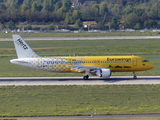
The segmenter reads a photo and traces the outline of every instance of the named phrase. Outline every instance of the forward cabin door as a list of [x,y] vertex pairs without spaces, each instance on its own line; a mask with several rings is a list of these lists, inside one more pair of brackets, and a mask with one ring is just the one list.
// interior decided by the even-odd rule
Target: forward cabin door
[[137,58],[132,58],[132,62],[133,66],[137,66]]

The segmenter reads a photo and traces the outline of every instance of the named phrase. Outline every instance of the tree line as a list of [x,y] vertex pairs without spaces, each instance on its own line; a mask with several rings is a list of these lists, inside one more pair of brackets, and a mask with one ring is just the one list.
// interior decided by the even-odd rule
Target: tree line
[[[118,29],[123,27],[128,28],[142,29],[143,28],[159,28],[160,14],[160,0],[94,0],[90,0],[90,3],[85,0],[0,0],[0,29],[8,28],[13,29],[19,24],[27,22],[29,24],[49,24],[53,25],[49,28],[54,28],[54,26],[62,26],[66,28],[70,26],[74,26],[76,28],[82,28],[82,21],[95,21],[98,23],[93,27],[102,29],[107,28],[111,28]],[[78,6],[72,6],[75,1],[79,2],[82,4]],[[87,4],[83,4],[86,2]]]

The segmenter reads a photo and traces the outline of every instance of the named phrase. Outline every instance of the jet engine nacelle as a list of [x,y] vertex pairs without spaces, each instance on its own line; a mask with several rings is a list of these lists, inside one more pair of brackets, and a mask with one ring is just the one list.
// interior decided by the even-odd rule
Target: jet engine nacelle
[[96,71],[96,75],[103,78],[109,78],[111,75],[111,71],[112,70],[108,69],[102,68],[104,69],[100,69]]

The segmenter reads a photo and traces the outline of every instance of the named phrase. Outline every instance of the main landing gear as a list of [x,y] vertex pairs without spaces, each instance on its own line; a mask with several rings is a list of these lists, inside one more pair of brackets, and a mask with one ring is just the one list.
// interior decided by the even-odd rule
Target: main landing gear
[[134,71],[133,74],[133,79],[137,79],[136,73]]
[[85,71],[85,76],[83,78],[84,80],[88,80],[89,76],[88,73],[89,75],[89,71]]
[[85,80],[88,80],[89,76],[90,75],[86,75],[82,78]]

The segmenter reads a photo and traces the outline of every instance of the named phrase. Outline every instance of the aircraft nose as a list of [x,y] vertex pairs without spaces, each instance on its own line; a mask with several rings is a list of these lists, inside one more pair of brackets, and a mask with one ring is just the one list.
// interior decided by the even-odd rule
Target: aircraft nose
[[149,66],[150,69],[154,68],[154,66],[151,62]]

